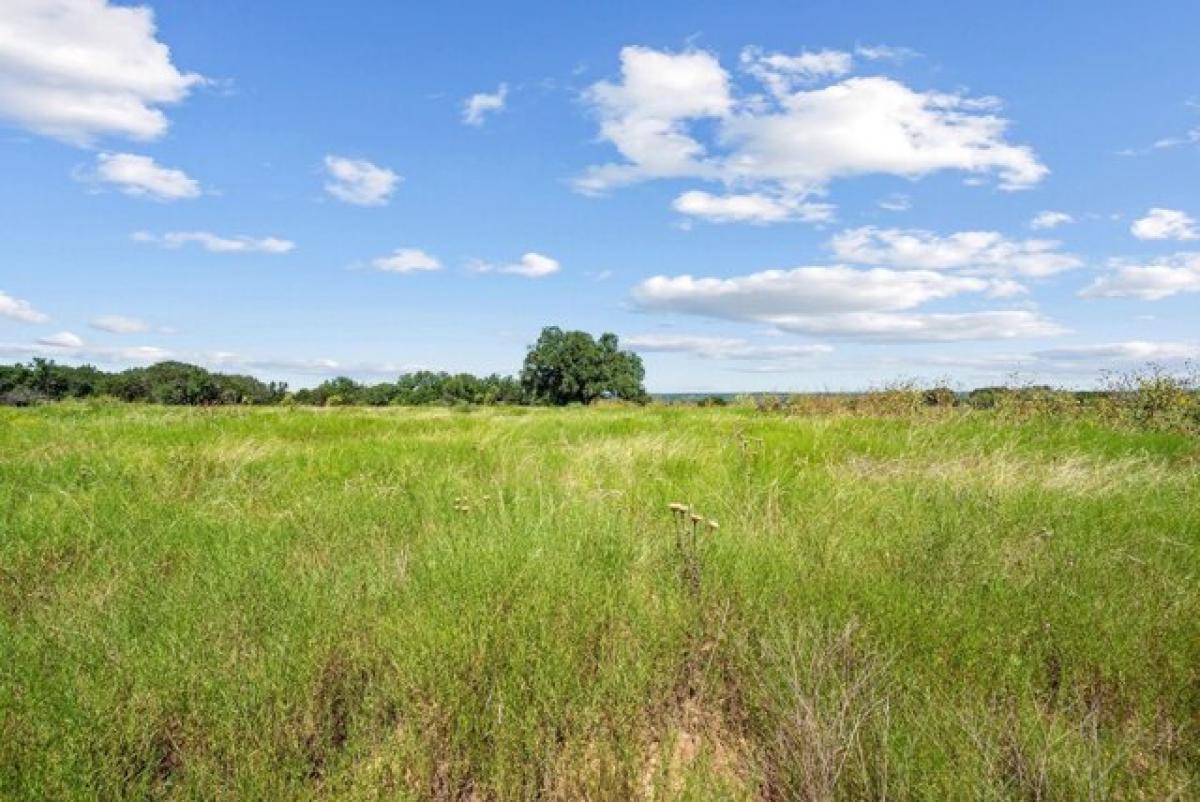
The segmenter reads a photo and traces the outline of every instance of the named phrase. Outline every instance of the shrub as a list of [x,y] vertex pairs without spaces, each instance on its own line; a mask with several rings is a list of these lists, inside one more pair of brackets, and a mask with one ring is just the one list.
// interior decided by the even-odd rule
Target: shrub
[[46,396],[31,389],[24,387],[16,387],[0,394],[0,406],[23,407],[32,406],[49,400]]

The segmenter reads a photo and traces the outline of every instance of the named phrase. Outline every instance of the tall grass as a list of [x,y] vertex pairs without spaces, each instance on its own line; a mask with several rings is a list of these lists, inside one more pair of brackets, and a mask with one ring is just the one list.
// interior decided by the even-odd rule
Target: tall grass
[[[1079,417],[1027,416],[955,408],[943,414],[763,415],[748,407],[542,410],[178,409],[86,404],[0,411],[0,799],[707,799],[1194,798],[1200,791],[1200,447],[1189,435]],[[681,534],[671,502],[689,505],[706,522]]]

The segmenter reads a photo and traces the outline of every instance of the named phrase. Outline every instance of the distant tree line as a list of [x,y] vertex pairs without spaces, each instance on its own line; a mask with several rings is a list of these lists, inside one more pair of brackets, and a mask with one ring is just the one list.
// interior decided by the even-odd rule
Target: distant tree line
[[585,332],[546,327],[530,350],[517,377],[494,374],[482,377],[466,373],[419,371],[402,375],[396,381],[367,384],[342,376],[291,393],[283,382],[264,382],[251,376],[213,372],[196,365],[173,361],[108,373],[89,365],[70,366],[37,357],[27,364],[0,365],[0,405],[21,406],[65,399],[107,397],[133,402],[179,405],[256,405],[291,404],[326,406],[351,405],[494,405],[590,403],[603,397],[639,402],[647,400],[641,359],[634,353],[620,350],[616,335],[604,334],[597,340]]

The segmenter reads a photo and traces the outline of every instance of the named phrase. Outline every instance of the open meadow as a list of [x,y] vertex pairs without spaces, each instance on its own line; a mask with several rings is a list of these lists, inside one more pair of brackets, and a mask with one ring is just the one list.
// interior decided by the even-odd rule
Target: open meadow
[[952,407],[896,416],[767,414],[750,406],[538,409],[172,408],[95,402],[0,410],[0,799],[560,799],[1193,799],[1200,795],[1200,440],[1180,433],[1138,431],[1075,418],[1005,419],[988,411]]

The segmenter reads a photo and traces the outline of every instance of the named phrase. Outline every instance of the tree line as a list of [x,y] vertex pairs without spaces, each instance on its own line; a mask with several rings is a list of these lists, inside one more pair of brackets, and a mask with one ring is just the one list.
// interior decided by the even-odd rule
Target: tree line
[[178,405],[259,405],[292,404],[322,406],[355,405],[548,405],[587,404],[604,397],[639,402],[647,400],[642,361],[635,353],[620,350],[617,335],[606,333],[597,339],[585,332],[546,327],[528,353],[518,376],[456,374],[423,370],[400,375],[395,382],[361,383],[342,375],[313,387],[290,390],[284,382],[264,382],[252,376],[214,372],[197,365],[172,360],[110,373],[90,365],[72,366],[37,357],[26,364],[0,365],[0,405],[23,406],[66,399],[107,397],[132,402]]

